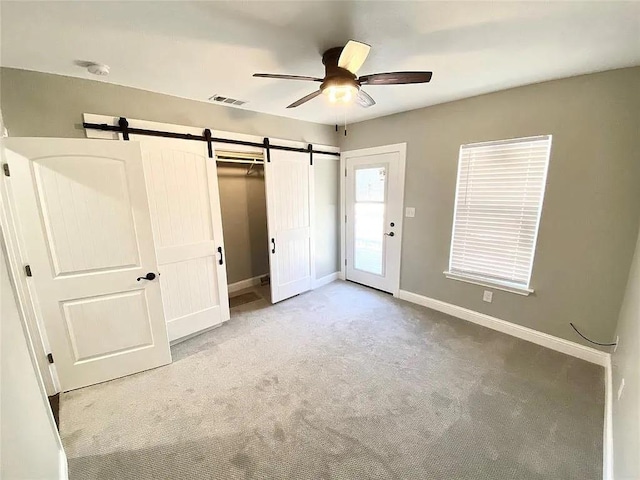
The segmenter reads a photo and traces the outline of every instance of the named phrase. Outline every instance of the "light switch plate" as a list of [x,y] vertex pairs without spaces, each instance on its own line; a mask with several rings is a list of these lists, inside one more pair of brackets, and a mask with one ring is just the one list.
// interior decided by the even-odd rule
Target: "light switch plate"
[[486,290],[485,290],[483,294],[483,301],[490,303],[492,302],[492,298],[493,292]]
[[415,207],[406,207],[405,210],[405,217],[410,218],[416,217],[415,216]]

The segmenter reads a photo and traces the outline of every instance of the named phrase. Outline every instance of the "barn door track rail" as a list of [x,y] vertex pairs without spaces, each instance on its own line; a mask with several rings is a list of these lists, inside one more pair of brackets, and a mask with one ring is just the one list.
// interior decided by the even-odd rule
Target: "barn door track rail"
[[313,163],[313,154],[320,154],[336,156],[340,156],[340,153],[327,151],[314,150],[310,143],[307,148],[300,148],[271,144],[268,138],[264,138],[263,143],[213,137],[210,129],[205,129],[202,135],[197,135],[139,128],[130,127],[128,121],[125,117],[120,117],[118,121],[118,125],[114,125],[83,122],[83,127],[87,129],[115,132],[121,133],[124,140],[129,140],[129,135],[141,135],[207,142],[209,158],[213,158],[213,143],[221,143],[248,146],[266,149],[267,162],[270,162],[270,149],[305,153],[309,153],[311,165]]

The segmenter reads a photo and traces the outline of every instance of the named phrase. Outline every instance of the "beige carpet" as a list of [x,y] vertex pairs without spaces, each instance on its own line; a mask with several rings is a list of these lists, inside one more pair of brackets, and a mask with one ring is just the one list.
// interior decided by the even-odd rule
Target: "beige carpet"
[[602,478],[603,376],[602,368],[353,284],[336,282],[271,307],[265,300],[238,306],[230,323],[172,348],[174,361],[172,365],[61,395],[61,430],[72,479],[577,479]]

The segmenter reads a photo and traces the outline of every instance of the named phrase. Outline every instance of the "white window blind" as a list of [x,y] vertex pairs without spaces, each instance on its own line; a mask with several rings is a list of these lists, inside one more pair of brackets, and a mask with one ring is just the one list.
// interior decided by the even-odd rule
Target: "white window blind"
[[466,145],[460,147],[453,231],[448,274],[474,279],[518,289],[529,289],[536,241],[545,187],[551,142],[551,135]]

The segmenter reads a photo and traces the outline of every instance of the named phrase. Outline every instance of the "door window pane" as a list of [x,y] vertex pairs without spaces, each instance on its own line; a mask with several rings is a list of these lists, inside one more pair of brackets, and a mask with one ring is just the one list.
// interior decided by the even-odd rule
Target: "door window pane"
[[354,266],[356,269],[379,275],[383,275],[383,260],[384,246],[383,242],[384,212],[385,207],[383,203],[356,203],[355,208],[355,233],[354,237],[355,251]]
[[384,202],[385,198],[385,192],[386,170],[384,167],[376,167],[372,168],[357,169],[355,172],[355,201],[360,202],[365,201]]
[[354,268],[359,270],[378,275],[384,275],[384,238],[386,179],[386,167],[370,167],[355,170],[355,182],[354,257]]

